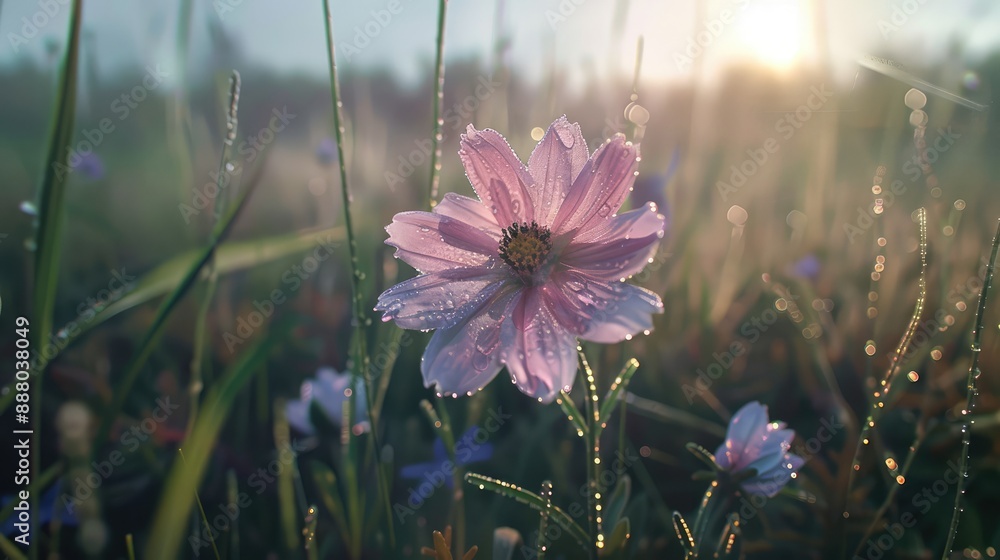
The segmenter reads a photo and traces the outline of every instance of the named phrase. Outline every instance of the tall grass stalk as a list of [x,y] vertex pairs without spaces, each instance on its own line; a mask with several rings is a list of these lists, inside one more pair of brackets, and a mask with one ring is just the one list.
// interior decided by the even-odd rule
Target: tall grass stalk
[[947,560],[950,556],[959,524],[962,509],[961,501],[964,494],[968,477],[968,469],[970,450],[971,424],[971,417],[975,404],[975,398],[978,394],[977,382],[981,374],[979,366],[979,361],[981,350],[981,340],[988,293],[991,289],[997,257],[1000,250],[1000,221],[993,241],[990,259],[987,267],[985,280],[980,294],[975,324],[972,334],[971,350],[973,354],[967,379],[967,392],[965,405],[962,411],[963,425],[962,452],[960,458],[960,475],[957,487],[954,506],[946,543],[942,555],[942,560]]
[[437,27],[435,75],[433,101],[433,127],[432,142],[433,148],[431,153],[429,189],[429,207],[432,208],[437,204],[440,176],[441,143],[443,138],[442,130],[444,122],[442,117],[443,105],[443,89],[445,69],[444,58],[444,37],[446,16],[447,0],[439,0]]
[[[204,354],[208,316],[218,281],[216,252],[213,252],[206,266],[208,277],[196,318],[194,333],[193,350],[191,365],[191,377],[188,390],[190,407],[185,437],[189,436],[197,417],[200,399],[204,384],[203,368],[206,361]],[[233,70],[230,80],[230,88],[228,100],[227,129],[221,152],[216,184],[218,193],[224,192],[223,179],[229,175],[229,159],[238,128],[238,107],[241,81],[239,71]],[[218,224],[224,208],[232,193],[228,197],[217,197],[213,214],[213,224]]]
[[[884,409],[893,382],[899,373],[903,357],[909,349],[919,324],[925,304],[927,288],[926,274],[927,266],[927,210],[921,207],[918,212],[918,219],[920,238],[919,244],[921,264],[921,269],[918,281],[918,295],[910,321],[894,352],[888,369],[873,395],[872,408],[861,429],[852,461],[845,491],[845,509],[843,513],[845,520],[849,515],[849,496],[858,472],[860,471],[860,458],[862,452],[872,440],[876,423]],[[842,541],[841,546],[845,547],[847,543]]]
[[[41,355],[53,332],[53,317],[58,282],[64,214],[64,200],[68,172],[67,163],[75,119],[82,0],[75,0],[71,8],[69,34],[58,88],[55,117],[52,125],[45,168],[38,195],[38,224],[34,241],[35,247],[33,309],[30,337],[36,355]],[[43,385],[44,376],[41,371],[31,371],[30,375],[34,378],[29,393],[33,409],[31,420],[32,472],[41,472],[41,449]],[[38,537],[38,515],[32,515],[29,524],[29,533]],[[35,538],[28,551],[33,560],[38,559],[39,539]],[[31,511],[37,512],[40,492],[30,495]]]
[[[333,108],[333,123],[338,155],[338,164],[341,183],[341,194],[349,252],[351,275],[353,319],[356,357],[351,372],[353,378],[351,387],[356,386],[359,375],[364,382],[370,422],[378,485],[382,500],[391,546],[395,546],[395,536],[388,484],[381,463],[381,447],[379,439],[378,412],[374,406],[375,395],[371,380],[365,328],[368,323],[361,286],[362,273],[359,269],[357,242],[354,232],[350,205],[351,201],[344,150],[344,128],[340,90],[337,74],[332,19],[328,0],[322,0],[324,15],[326,41]],[[356,410],[356,399],[357,391],[353,390],[349,398],[351,411]],[[353,426],[353,417],[347,426]]]
[[[921,270],[919,278],[919,290],[917,304],[907,331],[896,350],[891,367],[882,383],[881,398],[877,407],[881,408],[885,404],[892,381],[899,372],[903,358],[915,334],[926,296],[927,240],[927,218],[925,209],[920,207],[918,215],[920,234],[919,246],[921,259]],[[894,502],[896,496],[903,485],[907,474],[926,435],[926,415],[918,423],[915,437],[909,448],[908,454],[898,474],[890,484],[890,489],[867,529],[860,539],[854,554],[859,555],[865,543],[874,532],[879,522]]]

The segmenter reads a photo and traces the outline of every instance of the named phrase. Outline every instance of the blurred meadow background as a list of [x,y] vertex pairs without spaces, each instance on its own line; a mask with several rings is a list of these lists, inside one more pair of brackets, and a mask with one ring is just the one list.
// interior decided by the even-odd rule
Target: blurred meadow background
[[[1000,118],[991,104],[1000,83],[1000,5],[986,0],[721,0],[455,0],[447,3],[442,46],[437,38],[442,6],[430,0],[329,1],[345,134],[337,149],[323,2],[228,0],[117,4],[60,0],[4,0],[0,7],[0,332],[3,426],[15,430],[15,317],[31,318],[32,370],[32,550],[16,543],[14,501],[5,501],[3,552],[11,558],[415,558],[451,525],[456,557],[478,544],[477,558],[536,558],[540,515],[525,504],[462,482],[464,472],[481,473],[536,492],[551,480],[551,502],[572,513],[586,482],[584,443],[558,404],[540,405],[507,382],[506,372],[473,397],[440,399],[423,385],[418,365],[430,334],[400,330],[371,311],[379,292],[416,273],[392,255],[384,229],[396,212],[426,209],[431,187],[437,50],[444,49],[440,191],[473,195],[456,151],[466,125],[499,130],[523,161],[557,116],[579,122],[591,151],[617,132],[640,145],[642,159],[627,209],[655,200],[669,225],[655,259],[632,281],[658,293],[666,305],[651,334],[618,344],[585,346],[602,395],[631,357],[640,364],[603,436],[609,516],[630,520],[619,558],[685,558],[672,515],[696,511],[708,482],[691,477],[705,467],[684,447],[689,441],[715,451],[735,410],[757,399],[798,434],[791,450],[808,460],[786,490],[762,504],[738,503],[744,558],[991,558],[1000,544],[999,293],[986,306],[966,493],[952,555],[946,554],[960,462],[974,320],[1000,207]],[[286,407],[321,369],[358,370],[350,349],[359,332],[368,347],[371,401],[357,400],[369,424],[342,429],[343,417],[313,405],[301,430]],[[352,324],[352,263],[345,233],[341,162],[349,182],[362,322]],[[547,544],[549,558],[587,558],[572,537],[563,534]],[[0,496],[16,494],[13,454],[5,463]],[[879,398],[879,382],[895,366],[900,375],[890,399]],[[910,344],[897,365],[892,360],[917,306]],[[926,266],[922,273],[921,215],[926,223]],[[861,434],[874,405],[879,422]]]

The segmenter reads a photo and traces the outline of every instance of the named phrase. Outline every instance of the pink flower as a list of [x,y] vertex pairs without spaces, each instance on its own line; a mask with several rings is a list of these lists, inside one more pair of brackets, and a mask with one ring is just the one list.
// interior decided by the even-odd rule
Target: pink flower
[[752,494],[772,497],[778,493],[804,464],[804,459],[788,452],[795,435],[793,430],[787,429],[785,422],[769,422],[767,407],[755,401],[743,406],[731,419],[725,440],[715,453],[715,461],[721,469],[735,474],[754,468],[757,474],[739,483],[745,492]]
[[375,309],[404,329],[437,329],[423,355],[421,367],[426,387],[435,385],[440,393],[455,395],[479,390],[505,366],[520,391],[547,403],[561,390],[571,387],[577,367],[577,339],[606,343],[618,342],[652,328],[652,314],[662,312],[663,304],[656,294],[624,282],[650,261],[664,232],[664,219],[653,204],[615,216],[629,193],[637,173],[638,149],[618,134],[590,156],[578,125],[561,118],[553,123],[524,166],[501,135],[492,130],[477,131],[470,125],[461,140],[460,154],[468,177],[480,200],[448,193],[432,212],[402,212],[386,228],[397,255],[423,274],[384,291]]

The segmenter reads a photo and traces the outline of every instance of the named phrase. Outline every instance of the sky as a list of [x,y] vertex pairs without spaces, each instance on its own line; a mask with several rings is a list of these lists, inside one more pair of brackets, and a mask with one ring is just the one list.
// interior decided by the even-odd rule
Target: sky
[[[448,59],[476,57],[490,64],[498,32],[510,42],[505,61],[526,79],[543,80],[553,60],[576,84],[591,76],[632,75],[639,36],[644,40],[642,79],[659,82],[689,80],[698,64],[709,78],[724,66],[751,59],[781,70],[827,62],[838,75],[847,76],[856,71],[856,60],[862,53],[891,54],[905,64],[946,56],[950,45],[957,43],[967,56],[960,64],[1000,46],[1000,2],[983,0],[531,0],[449,0],[445,43]],[[232,37],[248,60],[281,71],[327,75],[321,0],[194,0],[192,56],[196,63],[212,50],[208,23],[214,23]],[[409,84],[424,76],[434,55],[437,0],[331,0],[339,65],[358,69],[387,67]],[[156,63],[176,67],[177,3],[87,0],[82,25],[90,38],[85,48],[96,49],[99,71],[109,73],[124,65]],[[0,0],[0,67],[28,59],[44,64],[48,49],[65,41],[70,0]],[[823,29],[825,41],[819,40],[815,29]]]

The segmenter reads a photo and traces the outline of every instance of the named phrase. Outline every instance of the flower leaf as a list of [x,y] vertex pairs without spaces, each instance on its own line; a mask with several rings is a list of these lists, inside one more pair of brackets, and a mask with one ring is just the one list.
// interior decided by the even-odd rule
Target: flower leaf
[[639,362],[632,357],[626,364],[618,376],[612,384],[600,408],[600,419],[602,424],[606,422],[613,412],[617,405],[622,392],[623,392],[639,366]]
[[561,391],[556,401],[577,430],[580,437],[585,437],[589,431],[588,427],[582,414],[575,405],[570,394],[565,391]]
[[675,511],[672,516],[675,530],[681,545],[687,553],[696,550],[696,543],[693,535],[686,521],[680,512]]
[[[540,512],[546,509],[546,501],[538,495],[512,484],[472,472],[465,474],[465,481],[469,484],[477,486],[482,490],[489,490],[527,505],[533,509]],[[586,532],[564,511],[554,505],[547,509],[551,520],[565,530],[586,550],[589,538]]]
[[703,447],[690,441],[685,447],[689,451],[713,470],[713,471],[717,472],[721,470],[718,464],[716,463],[714,455]]
[[607,526],[615,526],[622,518],[631,494],[631,479],[627,474],[623,474],[619,479],[607,502],[605,507],[606,513],[604,519]]

